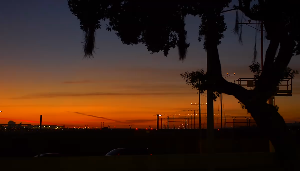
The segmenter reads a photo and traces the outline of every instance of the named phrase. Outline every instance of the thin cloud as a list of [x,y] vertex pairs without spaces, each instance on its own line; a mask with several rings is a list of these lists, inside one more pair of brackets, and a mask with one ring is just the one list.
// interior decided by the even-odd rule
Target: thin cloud
[[92,83],[92,81],[88,80],[83,80],[79,81],[68,81],[62,82],[65,84],[79,84]]
[[126,120],[126,122],[131,123],[144,123],[156,121],[156,119],[138,119],[136,120]]
[[[16,119],[4,118],[0,118],[0,120],[7,120],[16,121],[20,122],[18,121],[30,123],[35,124],[33,123],[39,124],[40,122],[40,121],[25,120],[21,119]],[[55,123],[49,122],[44,122],[44,121],[41,123],[49,125],[64,125],[62,124]]]
[[101,92],[83,93],[76,93],[62,92],[60,93],[46,93],[36,94],[26,95],[21,97],[13,98],[11,99],[33,99],[48,98],[52,98],[71,97],[84,97],[101,96],[161,96],[170,95],[174,95],[187,94],[185,93],[155,93],[157,92],[149,93],[105,93]]
[[72,112],[76,114],[83,115],[93,117],[101,119],[108,120],[116,122],[118,122],[122,123],[123,122],[119,121],[116,120],[103,117],[92,115],[87,114],[78,112]]

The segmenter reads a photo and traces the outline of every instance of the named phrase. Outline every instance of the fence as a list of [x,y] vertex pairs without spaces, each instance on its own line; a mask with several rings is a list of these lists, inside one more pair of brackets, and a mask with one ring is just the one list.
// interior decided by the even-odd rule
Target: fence
[[[214,127],[217,129],[223,127],[221,128],[230,128],[251,127],[256,127],[256,123],[252,117],[236,116],[235,117],[227,116],[222,118],[222,127],[221,125],[221,118],[219,114],[215,114],[214,121]],[[189,116],[188,117],[184,116],[183,117],[171,118],[170,117],[168,121],[166,118],[162,118],[162,122],[160,123],[163,125],[160,125],[161,129],[199,129],[199,117],[195,117],[195,121],[194,123],[194,118]],[[201,120],[201,126],[202,130],[207,128],[207,117],[202,115]]]
[[247,117],[233,117],[229,118],[225,118],[224,127],[227,128],[232,128],[249,127],[256,127],[256,124],[253,118]]

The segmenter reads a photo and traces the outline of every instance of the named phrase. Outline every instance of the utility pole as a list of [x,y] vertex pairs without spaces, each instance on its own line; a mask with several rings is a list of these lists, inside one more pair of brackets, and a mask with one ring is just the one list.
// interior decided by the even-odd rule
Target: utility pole
[[[221,109],[220,115],[221,113],[221,130],[223,127],[223,121],[222,123],[223,119],[223,102],[222,104],[223,99],[222,92],[220,95],[220,101],[221,107],[220,111]],[[228,74],[224,77],[226,78],[230,76],[231,76],[231,75],[227,73]],[[232,74],[235,75],[235,74],[236,73]]]
[[261,68],[263,71],[263,22],[260,23],[261,35]]
[[42,128],[42,115],[40,115],[40,131]]
[[167,129],[169,129],[169,116],[167,116]]
[[[194,112],[194,129],[196,129],[195,126],[195,109]],[[199,117],[201,116],[200,114]],[[199,111],[199,113],[200,113],[200,112]],[[200,121],[201,121],[201,120],[200,119]],[[200,122],[199,121],[199,123],[200,123]]]
[[160,114],[156,114],[157,118],[157,131],[159,128],[159,117],[163,115]]
[[251,23],[251,20],[248,20],[248,23],[237,23],[240,24],[247,24],[245,25],[254,24],[260,24],[261,39],[261,70],[263,70],[263,30],[264,32],[263,27],[263,22],[257,23]]
[[201,103],[200,98],[200,90],[198,90],[199,100],[198,104],[199,102],[199,124],[200,136],[201,138],[201,108],[200,105],[201,105],[200,101]]
[[221,130],[222,128],[222,94],[221,92],[220,96],[221,110]]

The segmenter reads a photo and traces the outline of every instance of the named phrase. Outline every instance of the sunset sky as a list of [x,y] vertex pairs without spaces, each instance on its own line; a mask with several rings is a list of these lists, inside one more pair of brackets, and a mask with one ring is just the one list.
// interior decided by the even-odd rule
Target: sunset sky
[[[177,49],[172,49],[168,57],[164,57],[163,53],[150,54],[144,45],[137,45],[133,46],[123,45],[114,32],[108,32],[103,29],[97,31],[95,56],[91,59],[83,58],[83,34],[79,26],[79,20],[70,12],[66,0],[55,1],[45,0],[10,0],[1,2],[0,11],[0,77],[0,111],[0,123],[4,124],[11,120],[20,123],[38,123],[39,115],[43,115],[43,123],[71,126],[100,126],[100,122],[105,122],[105,126],[127,127],[131,125],[135,127],[144,128],[150,125],[156,127],[155,114],[159,113],[165,116],[179,113],[188,114],[181,110],[197,109],[197,106],[191,106],[190,102],[197,103],[198,99],[197,91],[188,86],[180,76],[182,72],[206,68],[206,53],[203,47],[203,42],[198,42],[198,29],[201,19],[190,16],[186,18],[186,29],[188,33],[188,41],[191,45],[188,51],[187,60],[179,61]],[[243,25],[243,45],[239,44],[237,36],[232,33],[235,19],[235,12],[225,13],[226,22],[228,27],[219,49],[223,74],[236,72],[236,75],[228,78],[231,82],[241,77],[252,77],[248,68],[253,58],[253,51],[255,36],[255,29]],[[300,74],[293,81],[293,97],[276,97],[276,103],[279,107],[279,111],[287,122],[300,121],[299,108]],[[226,115],[239,115],[243,116],[247,114],[246,110],[242,110],[235,97],[224,95],[224,110]],[[300,59],[298,55],[291,60],[290,67],[299,70]],[[118,122],[77,114],[79,113],[97,116],[119,121]],[[215,103],[215,113],[218,113],[219,99]],[[206,102],[205,94],[201,96],[202,104]],[[257,46],[260,48],[260,39],[258,35]],[[269,41],[264,40],[265,50]],[[204,105],[201,112],[206,113],[206,109]]]

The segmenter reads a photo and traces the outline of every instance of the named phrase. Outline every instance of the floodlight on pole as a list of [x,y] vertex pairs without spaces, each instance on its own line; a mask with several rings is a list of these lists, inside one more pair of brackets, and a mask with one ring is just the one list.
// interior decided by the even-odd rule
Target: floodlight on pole
[[[222,104],[223,98],[222,93],[220,93],[220,98],[221,112],[221,130],[223,125],[222,119],[223,121],[223,102]],[[234,71],[233,75],[232,75],[228,73],[227,74],[224,78],[230,77],[231,76],[235,76],[236,74]]]
[[159,117],[163,115],[160,114],[156,114],[157,118],[157,131],[159,128]]

